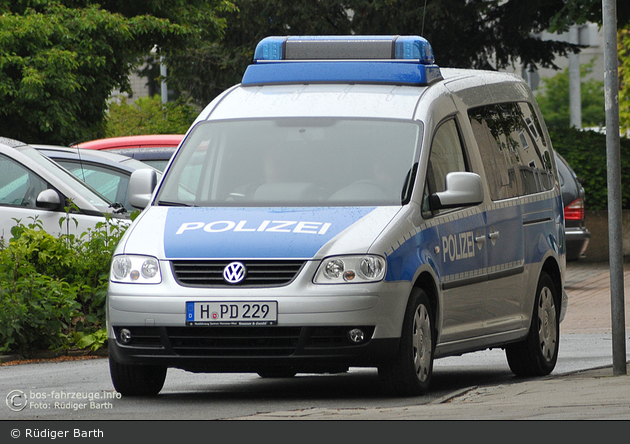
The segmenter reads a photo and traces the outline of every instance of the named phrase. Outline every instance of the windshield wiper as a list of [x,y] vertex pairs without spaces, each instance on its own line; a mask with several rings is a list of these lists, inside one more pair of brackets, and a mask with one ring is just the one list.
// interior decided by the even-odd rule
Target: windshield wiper
[[181,202],[164,201],[162,200],[157,202],[159,206],[175,206],[190,207],[194,207],[195,205],[186,204]]

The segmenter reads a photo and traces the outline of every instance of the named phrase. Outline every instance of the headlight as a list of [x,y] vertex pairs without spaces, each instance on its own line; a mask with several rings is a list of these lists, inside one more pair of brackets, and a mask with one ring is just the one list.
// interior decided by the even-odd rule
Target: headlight
[[161,282],[161,276],[159,262],[156,258],[148,256],[130,255],[118,255],[113,258],[111,268],[110,278],[111,282],[129,283],[156,284]]
[[319,284],[356,283],[376,282],[384,279],[386,264],[383,257],[372,255],[363,255],[361,256],[337,256],[324,259],[320,265],[315,275],[314,283]]

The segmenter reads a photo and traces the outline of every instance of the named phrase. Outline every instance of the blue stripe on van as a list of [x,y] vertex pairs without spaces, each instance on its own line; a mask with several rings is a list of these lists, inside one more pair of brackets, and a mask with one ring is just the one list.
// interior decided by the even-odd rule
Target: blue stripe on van
[[[501,230],[501,246],[505,251],[496,251],[488,258],[486,263],[475,262],[473,257],[445,265],[443,260],[444,256],[443,243],[440,236],[444,234],[464,232],[470,229],[466,225],[473,220],[472,216],[453,219],[447,216],[436,224],[426,225],[418,232],[396,247],[394,251],[387,254],[387,267],[386,281],[412,281],[419,267],[424,264],[429,264],[441,282],[473,276],[477,273],[484,274],[518,267],[524,264],[539,263],[550,249],[559,255],[565,254],[564,232],[556,228],[563,225],[563,210],[561,198],[557,196],[541,200],[535,196],[524,196],[521,205],[522,216],[518,210],[514,215],[519,217],[517,227],[523,227],[523,238]],[[489,213],[505,210],[496,206],[480,214],[484,220],[489,221]],[[490,241],[488,240],[484,246],[487,256]],[[515,255],[503,254],[513,250]],[[485,226],[486,236],[489,227]]]
[[164,235],[164,251],[167,259],[230,259],[267,258],[295,258],[310,259],[333,237],[374,210],[374,207],[277,208],[248,208],[212,207],[210,208],[170,208],[167,212]]

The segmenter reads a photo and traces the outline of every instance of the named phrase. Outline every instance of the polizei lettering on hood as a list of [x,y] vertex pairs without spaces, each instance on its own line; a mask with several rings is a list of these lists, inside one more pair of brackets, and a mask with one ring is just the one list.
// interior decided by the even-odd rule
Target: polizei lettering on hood
[[322,235],[326,234],[332,223],[300,221],[286,221],[264,220],[258,224],[252,224],[245,220],[235,221],[223,220],[206,223],[204,222],[190,222],[182,223],[175,235],[180,235],[186,231],[202,229],[209,233],[219,233],[228,231],[241,232],[259,232],[290,233],[317,234]]
[[373,211],[374,207],[272,208],[247,207],[241,208],[223,207],[206,208],[195,207],[191,208],[168,208],[164,231],[164,251],[167,258],[185,259],[208,258],[218,259],[251,258],[261,259],[270,258],[291,258],[310,259],[331,239]]

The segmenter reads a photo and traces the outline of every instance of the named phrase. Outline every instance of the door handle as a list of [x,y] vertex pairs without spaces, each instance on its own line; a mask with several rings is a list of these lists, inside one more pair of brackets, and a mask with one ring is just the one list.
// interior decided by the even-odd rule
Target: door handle
[[489,239],[494,240],[498,238],[499,238],[499,232],[497,231],[495,231],[490,233],[489,232],[488,237]]
[[479,244],[481,244],[485,243],[486,239],[485,236],[476,236],[475,238],[475,242]]

